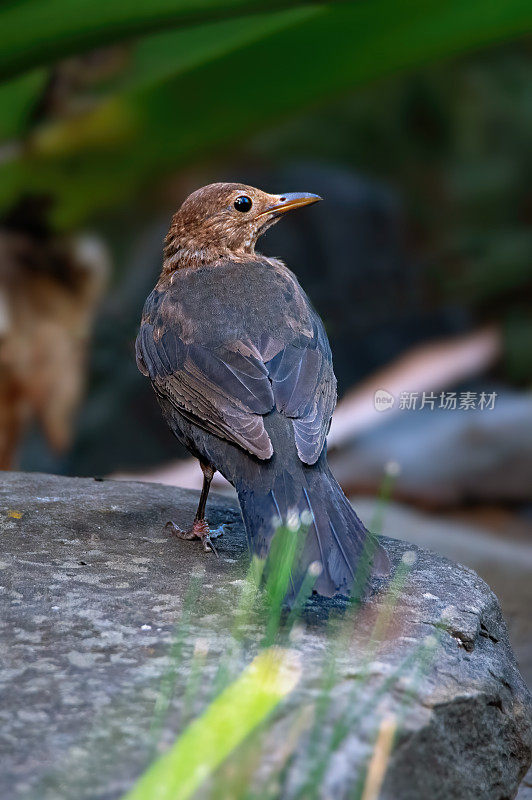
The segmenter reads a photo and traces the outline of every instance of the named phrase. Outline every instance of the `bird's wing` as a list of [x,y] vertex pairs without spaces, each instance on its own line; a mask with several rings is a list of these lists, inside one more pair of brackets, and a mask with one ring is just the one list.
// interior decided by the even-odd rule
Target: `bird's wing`
[[[155,388],[182,414],[206,430],[235,444],[262,459],[270,458],[274,451],[262,418],[274,408],[292,420],[296,445],[300,459],[307,464],[315,463],[323,449],[336,399],[336,383],[329,344],[322,324],[294,277],[282,284],[287,305],[277,321],[258,320],[253,332],[243,333],[216,346],[201,343],[191,332],[201,316],[201,308],[175,303],[171,296],[155,291],[147,301],[137,341],[137,362],[140,370],[151,378]],[[233,312],[228,305],[224,318],[223,330],[239,330],[241,320],[232,317]],[[196,292],[189,290],[187,297],[197,301]],[[273,335],[265,331],[266,324]]]
[[173,329],[166,329],[159,337],[152,323],[144,321],[137,336],[136,350],[139,369],[151,378],[155,388],[181,413],[206,430],[244,448],[261,459],[270,458],[274,452],[263,422],[263,415],[271,411],[274,405],[274,398],[266,367],[260,359],[226,347],[213,348],[191,343],[185,343]]
[[325,442],[336,401],[336,381],[333,370],[330,349],[320,319],[315,314],[313,322],[313,335],[302,335],[286,344],[266,365],[272,385],[276,407],[279,411],[292,419],[296,445],[300,459],[307,464],[314,464],[319,457]]

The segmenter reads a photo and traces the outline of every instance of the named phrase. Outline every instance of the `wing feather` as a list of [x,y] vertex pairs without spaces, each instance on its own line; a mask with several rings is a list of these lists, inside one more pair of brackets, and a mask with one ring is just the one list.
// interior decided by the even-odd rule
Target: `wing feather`
[[[323,449],[336,399],[336,384],[329,345],[321,321],[308,303],[308,317],[298,330],[293,324],[287,324],[282,334],[263,332],[257,337],[230,339],[221,345],[212,346],[183,333],[193,328],[194,320],[174,301],[155,290],[146,302],[142,323],[136,342],[137,361],[140,371],[149,376],[157,393],[166,398],[182,414],[200,427],[241,447],[261,459],[269,459],[273,453],[272,443],[264,426],[264,416],[275,409],[292,420],[295,442],[300,459],[307,464],[315,464]],[[300,288],[299,302],[306,297]]]
[[269,437],[264,428],[263,415],[272,410],[275,401],[265,365],[252,356],[245,358],[238,352],[221,348],[214,351],[200,345],[184,343],[174,330],[167,330],[158,338],[154,324],[144,320],[137,338],[137,361],[140,369],[149,375],[157,392],[167,397],[174,407],[201,427],[240,446],[263,460],[272,456],[273,450]]

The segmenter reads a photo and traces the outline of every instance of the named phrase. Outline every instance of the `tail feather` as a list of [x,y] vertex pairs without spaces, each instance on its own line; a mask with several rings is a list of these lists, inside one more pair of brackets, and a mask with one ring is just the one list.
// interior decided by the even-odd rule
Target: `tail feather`
[[266,557],[276,526],[276,520],[286,521],[295,512],[310,523],[298,562],[294,567],[292,576],[293,584],[298,587],[312,562],[319,562],[321,570],[314,587],[319,594],[329,597],[337,595],[347,596],[360,591],[361,568],[367,570],[367,559],[372,560],[372,572],[383,576],[390,571],[387,554],[374,536],[368,533],[325,463],[311,468],[302,465],[296,474],[284,470],[273,476],[268,489],[242,484],[236,486],[249,542],[252,550],[262,557]]

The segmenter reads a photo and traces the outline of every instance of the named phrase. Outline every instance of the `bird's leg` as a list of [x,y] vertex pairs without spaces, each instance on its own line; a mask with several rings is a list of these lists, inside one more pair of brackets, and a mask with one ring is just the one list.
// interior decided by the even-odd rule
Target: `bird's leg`
[[215,530],[211,531],[205,517],[206,504],[212,479],[216,470],[210,465],[199,462],[203,473],[203,485],[195,517],[192,526],[189,530],[184,531],[172,522],[168,522],[166,527],[171,529],[172,533],[179,538],[189,540],[198,538],[202,541],[203,548],[206,552],[213,551],[217,553],[211,540],[224,534],[223,525]]

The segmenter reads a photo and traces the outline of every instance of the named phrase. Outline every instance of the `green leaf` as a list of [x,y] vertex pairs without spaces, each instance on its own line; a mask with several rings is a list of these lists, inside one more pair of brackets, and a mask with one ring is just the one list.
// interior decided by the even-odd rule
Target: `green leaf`
[[299,5],[298,0],[268,0],[198,0],[120,0],[21,0],[0,6],[0,78],[16,74],[38,65],[51,62],[72,54],[135,36],[173,27],[203,23],[213,19],[221,19]]
[[39,69],[23,75],[7,83],[0,85],[0,142],[18,137],[24,133],[27,122],[41,94],[47,79],[47,70]]
[[132,55],[130,66],[125,75],[120,87],[128,91],[136,91],[148,88],[158,82],[174,78],[178,75],[227,55],[243,46],[306,20],[319,11],[315,6],[303,6],[278,13],[260,14],[217,23],[171,31],[146,37],[139,42]]
[[301,669],[294,652],[272,647],[259,654],[236,681],[229,686],[210,704],[202,715],[191,723],[169,751],[152,765],[122,800],[185,800],[193,795],[204,782],[215,770],[271,712],[282,699],[294,689],[299,680]]
[[[381,77],[527,32],[532,24],[532,4],[518,0],[485,3],[481,0],[407,0],[400,4],[386,0],[340,3],[280,13],[268,21],[251,18],[217,25],[207,25],[193,33],[180,31],[181,39],[166,38],[157,55],[157,38],[140,43],[138,62],[121,92],[92,113],[38,132],[29,143],[27,154],[7,184],[0,169],[0,204],[13,202],[15,192],[53,190],[56,204],[53,216],[58,227],[77,225],[96,212],[127,199],[167,172],[220,149],[238,148],[248,136],[282,118]],[[326,157],[329,145],[323,141],[323,152]]]

